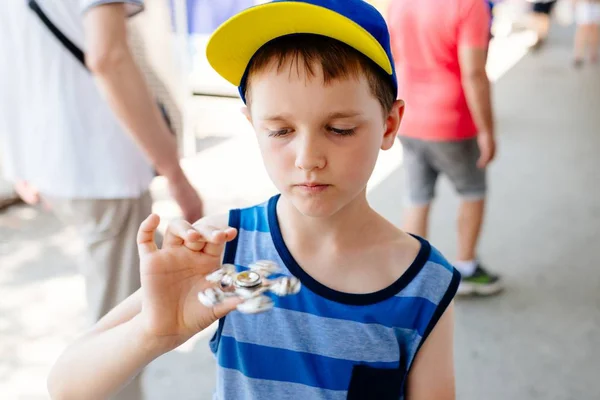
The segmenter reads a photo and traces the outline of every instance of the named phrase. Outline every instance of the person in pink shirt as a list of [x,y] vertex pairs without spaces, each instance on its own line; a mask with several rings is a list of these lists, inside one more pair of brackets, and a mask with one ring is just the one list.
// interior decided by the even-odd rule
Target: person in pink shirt
[[484,216],[486,189],[486,168],[495,156],[494,124],[490,93],[490,84],[485,70],[489,39],[490,12],[488,4],[483,0],[390,0],[388,19],[394,57],[396,61],[400,96],[406,101],[406,112],[398,135],[403,146],[407,196],[409,203],[405,215],[405,230],[423,237],[427,236],[430,207],[434,196],[437,177],[442,174],[449,178],[461,198],[458,220],[458,258],[455,265],[462,275],[459,294],[493,295],[502,289],[502,282],[498,276],[487,271],[477,259],[476,250]]

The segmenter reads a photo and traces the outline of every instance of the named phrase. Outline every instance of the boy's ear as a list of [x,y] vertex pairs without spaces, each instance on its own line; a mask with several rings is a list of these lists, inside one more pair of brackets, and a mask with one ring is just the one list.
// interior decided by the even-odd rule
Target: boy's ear
[[248,107],[246,106],[242,106],[240,110],[242,113],[251,124],[252,124],[252,119],[250,111]]
[[381,149],[386,150],[390,149],[393,145],[403,116],[405,108],[405,104],[403,100],[396,100],[393,105],[391,110],[387,117],[385,124],[385,130],[382,142]]

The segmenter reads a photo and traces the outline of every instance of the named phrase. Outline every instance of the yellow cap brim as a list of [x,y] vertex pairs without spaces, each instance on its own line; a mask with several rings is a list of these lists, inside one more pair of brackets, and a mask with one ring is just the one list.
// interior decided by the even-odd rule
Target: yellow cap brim
[[353,21],[333,11],[326,8],[307,3],[291,2],[268,3],[250,8],[234,16],[220,26],[213,34],[208,43],[206,51],[207,58],[212,67],[225,79],[236,86],[240,84],[246,69],[252,57],[263,45],[276,38],[292,34],[316,34],[326,36],[340,41],[354,48],[369,58],[392,76],[393,71],[390,60],[382,46],[369,32]]

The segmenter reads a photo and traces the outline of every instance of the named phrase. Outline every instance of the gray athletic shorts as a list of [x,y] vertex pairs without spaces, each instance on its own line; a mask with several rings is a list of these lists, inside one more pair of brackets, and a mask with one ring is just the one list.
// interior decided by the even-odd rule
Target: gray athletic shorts
[[435,187],[438,175],[443,174],[449,179],[460,196],[466,200],[479,200],[484,198],[486,194],[486,171],[477,167],[476,163],[480,155],[479,149],[475,138],[457,141],[426,141],[405,137],[399,137],[403,147],[406,192],[409,203],[413,205],[422,205],[429,204],[435,196]]

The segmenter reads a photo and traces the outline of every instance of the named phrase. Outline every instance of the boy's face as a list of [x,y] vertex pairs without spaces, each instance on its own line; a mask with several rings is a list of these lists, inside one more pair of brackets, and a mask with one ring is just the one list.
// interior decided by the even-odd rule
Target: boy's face
[[365,192],[365,188],[374,168],[380,149],[388,150],[393,144],[402,114],[402,102],[396,102],[390,116],[384,117],[380,103],[372,94],[365,77],[335,80],[325,85],[320,67],[314,64],[315,76],[310,76],[300,62],[286,66],[278,71],[274,64],[262,71],[252,76],[249,108],[246,113],[256,132],[259,145],[267,172],[277,188],[302,214],[315,217],[326,217],[334,214]]

